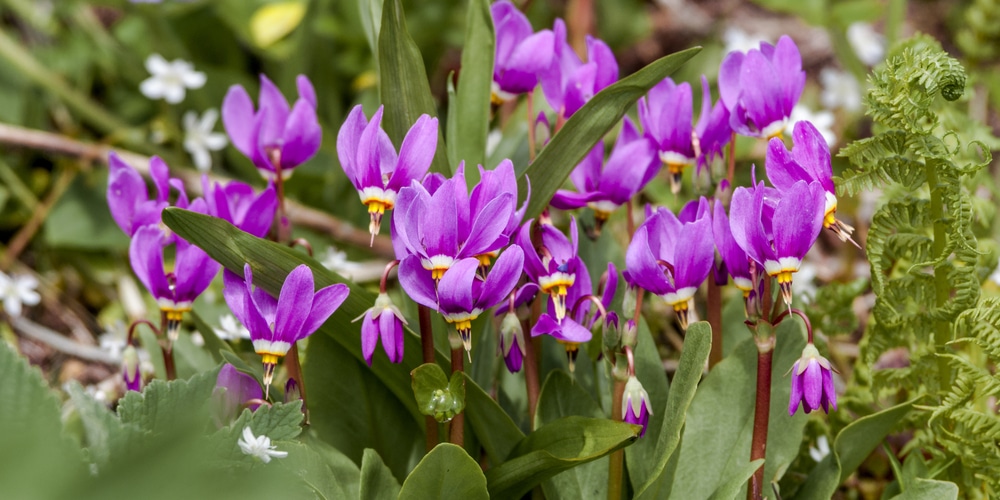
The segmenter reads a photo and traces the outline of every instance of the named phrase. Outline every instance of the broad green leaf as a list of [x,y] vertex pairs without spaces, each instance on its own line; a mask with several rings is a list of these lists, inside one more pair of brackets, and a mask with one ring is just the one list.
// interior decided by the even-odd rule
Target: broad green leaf
[[494,467],[502,463],[508,456],[515,445],[523,439],[524,435],[503,409],[479,386],[470,378],[462,372],[466,382],[466,419],[481,442]]
[[[414,418],[403,404],[363,361],[358,361],[341,345],[330,336],[312,336],[309,342],[306,362],[303,368],[306,384],[311,427],[321,439],[338,449],[358,464],[362,464],[364,449],[373,448],[384,460],[397,479],[402,480],[419,460],[425,445],[424,432],[425,416]],[[415,407],[412,390],[408,386],[407,402]],[[401,372],[403,367],[393,366]]]
[[928,499],[941,500],[957,500],[959,493],[959,489],[956,484],[948,481],[933,480],[920,478],[916,478],[914,482],[907,486],[906,490],[895,496],[890,500],[924,500]]
[[382,16],[382,12],[384,0],[357,0],[362,27],[375,61],[376,72],[379,68],[378,55],[379,50],[378,47]]
[[70,491],[60,491],[69,481],[86,476],[80,451],[63,433],[58,400],[45,383],[39,370],[29,366],[28,362],[11,349],[6,342],[0,341],[0,442],[0,480],[3,496],[11,498],[54,498],[71,496]]
[[[318,452],[312,447],[297,441],[279,441],[273,443],[277,450],[287,452],[287,456],[283,458],[274,458],[265,467],[272,467],[286,471],[296,478],[296,486],[312,494],[313,498],[327,499],[350,498],[352,493],[348,486],[351,481],[357,482],[359,473],[356,468],[354,470],[346,469],[337,470],[330,465],[322,454]],[[281,497],[292,498],[296,496],[294,491],[288,491]],[[344,477],[349,475],[354,477]]]
[[[535,428],[539,428],[562,417],[575,416],[602,418],[606,417],[591,396],[565,372],[561,370],[550,371],[539,394]],[[541,484],[546,498],[554,500],[562,498],[571,499],[594,498],[603,498],[607,496],[607,480],[608,460],[606,456],[591,462],[577,466],[556,475]]]
[[340,489],[343,490],[343,495],[336,495],[332,498],[367,498],[360,495],[361,472],[357,464],[344,454],[332,446],[307,433],[301,438],[302,442],[319,455],[330,469],[335,480]]
[[[657,484],[659,491],[652,497],[661,498],[668,487],[672,497],[696,500],[710,497],[720,486],[743,470],[749,462],[756,386],[757,349],[752,338],[735,347],[732,354],[714,367],[702,382],[687,412],[677,469],[673,477]],[[803,430],[808,417],[800,411],[790,417],[787,412],[791,379],[783,376],[800,356],[805,343],[805,335],[800,322],[784,321],[776,330],[777,341],[772,364],[771,402],[764,476],[766,482],[780,479],[780,475],[798,454],[802,441]],[[769,499],[774,497],[768,485],[764,493]],[[675,380],[673,394],[678,391]]]
[[[669,398],[666,402],[659,422],[660,428],[653,452],[642,457],[655,462],[650,466],[629,456],[630,450],[626,450],[630,477],[637,472],[644,473],[647,478],[644,483],[632,478],[637,499],[648,493],[653,496],[659,496],[657,490],[663,487],[668,462],[678,446],[689,408],[693,400],[711,349],[711,328],[707,322],[698,322],[690,325],[685,335],[685,341],[678,368],[673,380]],[[644,439],[651,437],[651,427]],[[657,421],[650,419],[650,427]]]
[[428,363],[418,367],[411,372],[413,392],[420,411],[425,415],[434,417],[438,422],[449,422],[465,408],[465,391],[464,380],[459,372],[453,373],[450,382],[439,365]]
[[581,417],[565,417],[538,429],[518,443],[505,462],[487,471],[490,495],[495,498],[515,498],[519,497],[544,480],[571,468],[607,455],[632,443],[638,438],[641,427],[604,419],[596,419]]
[[100,468],[113,459],[121,459],[126,458],[141,450],[142,446],[140,440],[143,433],[136,425],[124,424],[109,410],[105,404],[86,394],[80,385],[74,381],[69,385],[68,392],[83,425],[86,446],[89,450],[90,456]]
[[193,376],[187,380],[154,380],[140,392],[130,391],[119,401],[117,412],[123,424],[134,424],[143,430],[158,434],[166,434],[174,431],[186,424],[193,424],[206,415],[205,410],[215,386],[218,369]]
[[730,479],[723,482],[710,498],[710,500],[734,500],[740,495],[740,491],[758,468],[764,463],[764,459],[759,459],[747,464],[744,468],[733,473]]
[[261,363],[249,363],[234,351],[219,351],[220,354],[224,362],[230,364],[239,371],[251,376],[259,381],[263,381],[263,368]]
[[[635,73],[602,90],[568,119],[562,128],[541,151],[533,163],[524,172],[530,180],[532,195],[524,220],[537,217],[548,204],[551,198],[568,177],[570,173],[593,147],[625,114],[628,109],[654,86],[672,73],[702,49],[694,47],[658,59]],[[525,179],[519,178],[519,193],[527,193]]]
[[466,179],[470,186],[478,183],[479,175],[477,165],[485,165],[486,144],[489,128],[491,103],[490,98],[493,78],[494,50],[495,39],[489,0],[468,0],[464,43],[462,47],[461,65],[455,98],[449,100],[447,145],[450,164],[457,166],[461,160],[466,162]]
[[479,465],[461,447],[448,443],[442,443],[429,452],[413,470],[403,483],[398,499],[402,500],[409,499],[488,499],[487,482]]
[[400,492],[401,486],[375,450],[365,449],[363,453],[360,481],[360,499],[387,499],[396,498]]
[[[407,30],[400,0],[384,0],[378,47],[378,56],[381,100],[385,108],[382,125],[398,149],[406,134],[422,113],[436,117],[436,108],[430,89],[421,53]],[[431,171],[450,175],[452,171],[448,165],[446,148],[439,128],[438,144],[431,167]]]
[[250,35],[257,46],[261,48],[267,48],[296,29],[302,21],[306,12],[306,5],[299,1],[290,1],[264,5],[253,14],[250,20]]
[[883,440],[890,431],[912,408],[913,402],[907,402],[861,418],[856,420],[844,428],[835,439],[832,453],[826,456],[812,471],[795,497],[803,499],[827,497],[832,496],[840,483],[858,467],[864,460]]
[[[633,491],[638,492],[642,486],[651,481],[662,471],[669,454],[667,447],[660,444],[668,424],[678,440],[686,409],[698,381],[701,365],[691,368],[692,372],[678,371],[675,382],[689,382],[689,385],[680,388],[686,392],[671,397],[672,388],[668,382],[658,350],[645,319],[641,318],[637,328],[638,342],[634,352],[636,375],[649,395],[653,413],[650,417],[645,435],[634,444],[625,450],[625,458],[628,469],[628,475]],[[695,345],[701,338],[699,322],[691,325],[682,354],[681,362],[695,364],[692,357],[698,355],[700,345]],[[671,402],[670,397],[678,398],[686,394],[686,400],[682,403],[677,401]],[[670,416],[666,410],[670,404],[678,405],[678,408],[671,408]],[[691,332],[698,332],[692,336]]]
[[[277,297],[288,273],[299,265],[306,264],[312,269],[316,287],[320,288],[336,283],[346,283],[350,289],[350,295],[319,331],[310,338],[311,344],[319,336],[329,336],[346,349],[355,359],[363,362],[364,357],[361,351],[360,325],[353,322],[375,303],[374,294],[330,271],[311,258],[289,247],[254,237],[217,218],[178,209],[171,208],[163,211],[163,221],[180,236],[203,249],[215,260],[231,271],[242,274],[245,263],[250,263],[253,270],[255,283]],[[400,400],[417,422],[423,422],[423,417],[418,411],[412,396],[409,372],[421,364],[421,349],[418,335],[404,327],[404,359],[400,365],[391,364],[385,356],[375,354],[371,371]],[[436,360],[443,366],[448,366],[448,357],[438,351]]]

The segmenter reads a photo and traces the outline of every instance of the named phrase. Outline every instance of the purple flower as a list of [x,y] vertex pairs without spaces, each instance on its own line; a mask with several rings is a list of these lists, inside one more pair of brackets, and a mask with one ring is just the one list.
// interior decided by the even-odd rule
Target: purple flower
[[221,422],[227,422],[237,417],[245,406],[254,412],[260,405],[259,401],[264,399],[264,395],[259,382],[253,377],[237,370],[233,365],[225,363],[219,372],[213,397],[216,403],[218,419]]
[[629,378],[626,384],[622,399],[622,421],[634,425],[641,425],[642,427],[639,437],[643,437],[647,429],[649,418],[652,413],[648,394],[636,377],[632,374]]
[[828,413],[830,408],[837,409],[836,400],[837,396],[833,381],[831,364],[827,359],[821,356],[815,346],[811,342],[806,345],[800,358],[794,364],[791,371],[792,377],[789,410],[789,416],[794,415],[801,403],[806,414],[821,407]]
[[793,149],[789,152],[780,138],[774,138],[769,142],[766,160],[766,172],[769,180],[780,191],[788,190],[796,181],[819,182],[825,192],[825,202],[823,227],[831,230],[843,241],[849,241],[854,228],[836,219],[837,200],[835,190],[829,148],[824,138],[812,123],[805,121],[800,121],[795,124],[793,131]]
[[446,271],[435,286],[435,281],[420,263],[417,257],[411,256],[401,262],[399,273],[400,283],[409,296],[419,304],[436,309],[448,323],[454,325],[461,337],[467,352],[471,350],[471,323],[484,311],[504,301],[514,288],[520,278],[523,267],[524,255],[520,248],[511,246],[501,254],[492,267],[484,280],[476,274],[481,264],[478,259],[470,258],[459,260]]
[[578,241],[578,232],[575,218],[571,218],[570,231],[571,239],[568,238],[555,227],[548,224],[539,224],[537,230],[541,232],[541,255],[536,250],[531,237],[533,219],[523,224],[516,238],[516,243],[524,252],[524,270],[530,281],[536,283],[542,292],[550,294],[555,308],[556,319],[561,320],[566,314],[568,289],[575,283],[577,270],[586,268],[577,255]]
[[802,92],[805,82],[805,75],[797,45],[787,36],[782,36],[774,46],[762,41],[759,49],[751,49],[745,55],[741,52],[731,52],[722,63],[719,74],[719,87],[721,98],[730,113],[730,124],[733,130],[742,135],[767,138],[779,136],[783,130],[789,117]]
[[[733,279],[735,286],[742,292],[745,300],[753,288],[753,283],[749,265],[749,259],[746,253],[737,243],[733,236],[730,221],[721,202],[716,201],[714,205],[714,212],[712,222],[713,235],[716,247],[728,273]],[[726,275],[722,275],[723,280]]]
[[626,259],[629,280],[648,291],[658,295],[674,308],[682,328],[686,328],[689,302],[710,271],[714,260],[714,246],[711,217],[709,213],[707,200],[703,197],[687,210],[687,221],[682,221],[668,209],[660,207],[637,229],[627,250]]
[[255,351],[263,358],[265,387],[269,389],[277,359],[285,355],[295,342],[309,336],[318,329],[346,298],[349,292],[345,284],[335,284],[315,291],[312,271],[304,263],[288,273],[277,300],[261,288],[254,289],[251,266],[248,262],[244,268],[243,278],[227,270],[224,274],[224,292],[225,300],[236,317],[248,328]]
[[253,187],[248,184],[237,181],[230,181],[224,188],[218,183],[209,183],[207,176],[202,176],[202,183],[209,214],[227,221],[244,231],[255,236],[262,238],[266,236],[272,224],[277,207],[277,198],[273,183],[269,183],[267,188],[256,196]]
[[291,175],[292,169],[310,159],[319,149],[322,133],[316,114],[316,97],[314,89],[307,77],[300,75],[295,79],[300,97],[291,108],[279,89],[265,76],[260,74],[260,83],[259,107],[255,110],[252,100],[246,90],[241,85],[233,85],[226,94],[222,107],[223,124],[234,146],[254,163],[265,176],[273,180],[279,171],[284,179]]
[[544,30],[534,33],[529,20],[513,4],[506,0],[502,0],[490,6],[496,34],[496,43],[491,100],[495,104],[500,104],[513,98],[517,95],[532,91],[538,83],[538,74],[550,66],[554,55],[555,39],[552,30]]
[[599,316],[605,316],[617,289],[617,271],[613,264],[608,264],[608,279],[598,307],[592,309],[594,299],[592,292],[590,276],[585,266],[581,265],[576,272],[574,283],[568,287],[565,299],[568,308],[564,316],[559,316],[555,295],[549,302],[547,312],[541,315],[531,331],[531,336],[550,335],[565,347],[567,354],[570,371],[573,371],[580,344],[588,342],[592,339],[592,329]]
[[395,245],[402,248],[396,252],[418,257],[424,269],[431,271],[433,279],[438,280],[458,260],[475,257],[484,265],[502,248],[509,243],[510,235],[523,215],[523,209],[516,213],[515,206],[517,193],[512,164],[507,160],[500,167],[504,173],[489,173],[469,195],[464,173],[464,164],[460,164],[455,176],[446,180],[432,193],[416,182],[401,190],[393,223],[393,237]]
[[677,86],[669,76],[652,88],[647,95],[639,100],[638,109],[640,121],[645,131],[646,136],[655,142],[660,161],[666,166],[670,174],[672,192],[677,193],[680,189],[680,180],[686,167],[695,163],[697,157],[694,145],[692,92],[689,83],[683,82]]
[[157,156],[151,157],[149,171],[157,191],[156,197],[149,196],[145,183],[141,175],[130,165],[126,163],[112,151],[109,155],[109,176],[107,196],[110,211],[115,221],[124,232],[131,237],[143,226],[160,224],[162,210],[169,205],[170,188],[173,187],[179,191],[179,197],[176,206],[186,208],[188,204],[187,196],[182,182],[178,179],[169,178],[169,169],[165,162]]
[[122,366],[123,378],[127,391],[134,391],[138,392],[142,390],[142,378],[140,370],[140,362],[137,351],[133,345],[129,344],[122,350],[123,368]]
[[570,179],[578,191],[558,190],[550,204],[554,207],[564,210],[568,210],[588,206],[592,209],[599,228],[617,208],[626,203],[648,183],[656,175],[659,165],[656,160],[655,147],[647,138],[641,135],[633,122],[626,116],[623,126],[608,160],[604,163],[604,145],[600,142],[570,174]]
[[721,99],[711,106],[711,95],[707,78],[703,74],[702,79],[702,107],[698,122],[695,127],[697,164],[699,171],[711,162],[717,157],[721,157],[723,148],[730,141],[732,129],[729,124],[730,112]]
[[777,277],[784,301],[790,306],[792,274],[798,271],[802,259],[811,247],[822,228],[824,215],[825,195],[821,183],[798,180],[783,192],[764,188],[762,181],[752,189],[740,187],[734,193],[730,208],[731,226],[733,237],[739,246],[772,277]]
[[520,320],[514,312],[506,312],[501,323],[498,344],[498,355],[502,356],[510,373],[515,373],[521,370],[523,360],[523,356],[525,348],[525,341],[523,329]]
[[389,137],[380,127],[384,108],[380,106],[369,123],[360,105],[354,107],[339,132],[337,140],[337,150],[341,166],[357,190],[362,202],[368,209],[371,220],[369,229],[373,239],[379,232],[382,218],[386,210],[391,210],[396,204],[399,191],[425,175],[431,164],[437,147],[438,120],[423,114],[409,130],[400,148],[398,155]]
[[588,63],[583,63],[566,40],[566,27],[562,19],[556,19],[554,27],[555,45],[555,56],[550,66],[540,77],[544,94],[548,102],[560,118],[564,119],[569,117],[601,90],[618,80],[618,65],[609,47],[602,41],[587,35],[586,42],[588,53]]
[[379,339],[381,338],[384,351],[392,363],[399,363],[403,360],[404,348],[403,325],[408,324],[398,307],[393,303],[388,294],[383,292],[378,295],[373,306],[367,310],[363,315],[353,321],[362,320],[361,334],[362,350],[366,361],[371,367],[373,354]]

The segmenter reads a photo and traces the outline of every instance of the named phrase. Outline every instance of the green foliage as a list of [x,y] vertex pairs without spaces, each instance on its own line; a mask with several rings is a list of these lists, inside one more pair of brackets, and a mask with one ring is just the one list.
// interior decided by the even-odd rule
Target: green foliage
[[458,371],[454,372],[449,380],[439,365],[428,363],[418,367],[411,372],[413,392],[419,409],[425,415],[434,417],[438,422],[449,422],[465,408],[465,387],[463,374]]
[[[972,191],[984,181],[980,171],[993,160],[988,150],[996,145],[996,139],[980,132],[982,127],[948,103],[963,97],[966,77],[962,66],[929,37],[919,36],[895,47],[884,65],[876,69],[870,80],[872,87],[866,98],[876,135],[853,143],[842,150],[856,169],[846,171],[838,185],[848,194],[893,183],[905,193],[886,201],[875,213],[866,243],[876,301],[861,359],[870,366],[899,348],[909,363],[873,372],[871,386],[875,392],[898,392],[906,398],[923,397],[927,404],[908,418],[919,430],[907,449],[929,453],[937,466],[958,459],[962,470],[952,468],[950,479],[963,482],[967,491],[998,491],[996,439],[1000,439],[1000,422],[976,400],[1000,387],[984,366],[997,363],[997,315],[990,310],[996,307],[994,300],[980,300],[980,284],[996,265],[992,244],[979,242],[977,232],[990,226],[995,210],[980,208]],[[984,349],[981,354],[950,341],[955,335]],[[951,487],[925,484],[927,488]]]
[[437,446],[423,458],[403,484],[398,499],[448,499],[452,498],[473,499],[487,499],[491,497],[487,490],[487,482],[478,464],[460,447],[446,442]]

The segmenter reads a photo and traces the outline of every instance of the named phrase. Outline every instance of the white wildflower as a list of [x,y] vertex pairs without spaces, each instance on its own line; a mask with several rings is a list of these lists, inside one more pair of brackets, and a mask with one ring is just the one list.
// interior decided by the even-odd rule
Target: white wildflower
[[359,263],[349,261],[345,252],[332,246],[327,248],[326,255],[322,261],[323,266],[333,271],[348,279],[355,279],[355,273],[363,267]]
[[260,460],[264,463],[269,463],[272,457],[283,458],[287,457],[288,452],[278,451],[275,446],[271,445],[271,439],[263,435],[256,437],[253,434],[250,427],[245,427],[243,431],[242,436],[238,441],[238,445],[244,454],[252,456]]
[[180,59],[169,62],[158,54],[152,54],[145,60],[145,65],[151,76],[140,84],[140,92],[148,98],[154,100],[162,98],[172,104],[180,103],[185,97],[186,89],[199,89],[206,83],[206,75],[201,72],[195,71],[191,63]]
[[793,109],[785,129],[784,130],[785,135],[791,137],[796,122],[803,121],[811,122],[820,133],[829,146],[836,144],[837,138],[832,128],[834,124],[834,116],[832,112],[826,110],[815,112],[811,111],[808,107],[802,104],[797,104]]
[[860,22],[855,22],[848,27],[846,35],[849,43],[861,61],[868,66],[873,66],[884,60],[886,53],[886,42],[884,36],[875,31],[874,27],[870,23]]
[[757,33],[748,33],[737,27],[733,26],[728,26],[722,35],[725,47],[724,48],[725,53],[737,51],[745,53],[752,49],[759,49],[760,42],[770,42],[764,35]]
[[225,148],[228,142],[226,134],[214,132],[215,125],[219,115],[216,109],[207,109],[199,119],[195,111],[187,111],[183,117],[183,124],[185,132],[183,147],[192,156],[195,167],[201,172],[206,172],[211,168],[212,162],[211,151],[217,151]]
[[222,340],[231,340],[250,339],[250,334],[247,328],[240,324],[232,314],[228,314],[219,318],[220,324],[220,328],[212,328],[217,337]]
[[819,462],[823,460],[830,452],[828,440],[825,435],[822,435],[817,438],[816,447],[810,447],[809,452],[810,456],[814,461]]
[[191,342],[198,347],[202,347],[206,344],[204,338],[200,332],[192,332],[190,338]]
[[104,332],[98,336],[99,347],[106,352],[115,360],[120,362],[122,359],[122,353],[126,344],[126,329],[124,323],[119,320],[107,327]]
[[862,95],[861,88],[857,80],[851,73],[827,67],[821,70],[819,78],[823,88],[821,95],[821,103],[828,109],[842,108],[846,111],[853,112],[860,110],[862,105]]
[[40,296],[36,290],[38,286],[38,281],[34,276],[29,274],[10,276],[0,271],[0,299],[3,303],[3,307],[7,314],[12,317],[20,317],[24,305],[31,306],[37,305],[40,301]]

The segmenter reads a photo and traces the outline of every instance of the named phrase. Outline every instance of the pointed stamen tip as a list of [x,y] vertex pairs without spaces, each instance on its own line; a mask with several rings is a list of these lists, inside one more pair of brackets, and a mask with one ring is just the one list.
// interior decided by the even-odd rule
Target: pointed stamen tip
[[789,279],[789,281],[780,283],[780,287],[781,293],[783,300],[790,309],[792,301],[792,283]]

